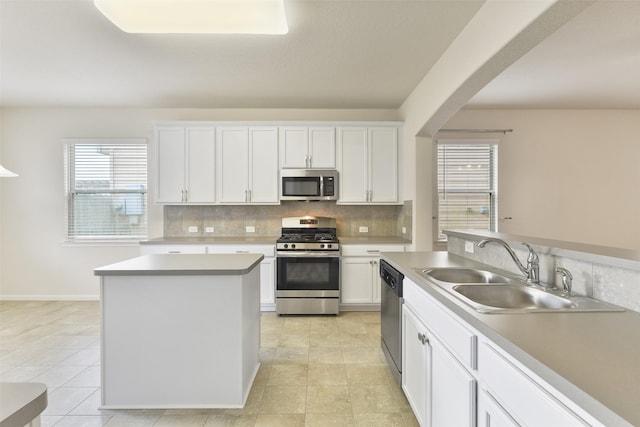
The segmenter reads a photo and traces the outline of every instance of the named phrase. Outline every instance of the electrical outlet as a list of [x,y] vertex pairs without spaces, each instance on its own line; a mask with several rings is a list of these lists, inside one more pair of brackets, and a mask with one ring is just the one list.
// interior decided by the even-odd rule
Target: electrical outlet
[[406,234],[407,232],[406,226],[405,228],[404,225],[401,229],[402,234]]
[[188,232],[193,233],[197,233],[198,231],[198,226],[189,226],[188,228]]
[[246,226],[245,229],[247,233],[255,233],[255,226]]
[[359,228],[359,232],[362,233],[368,233],[368,227],[366,226],[360,226]]
[[208,226],[210,227],[205,227],[205,232],[208,233],[214,233],[214,227],[212,226]]
[[466,253],[474,253],[474,243],[469,241],[465,241],[465,247],[464,249]]

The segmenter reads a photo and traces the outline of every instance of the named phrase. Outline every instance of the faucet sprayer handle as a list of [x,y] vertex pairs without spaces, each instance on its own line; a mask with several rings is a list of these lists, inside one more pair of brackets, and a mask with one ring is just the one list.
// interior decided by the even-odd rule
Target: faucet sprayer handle
[[561,275],[561,280],[564,292],[565,291],[570,297],[571,293],[572,283],[573,277],[569,270],[566,269],[562,267],[558,267],[555,269],[556,273],[562,274]]
[[529,252],[527,259],[527,263],[538,264],[539,262],[539,258],[537,254],[530,245],[524,242],[521,243],[528,248]]

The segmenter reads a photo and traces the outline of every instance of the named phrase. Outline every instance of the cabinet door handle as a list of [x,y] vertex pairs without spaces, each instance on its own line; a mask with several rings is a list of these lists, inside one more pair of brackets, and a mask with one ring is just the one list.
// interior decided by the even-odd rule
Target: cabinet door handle
[[418,340],[424,345],[428,343],[429,341],[426,335],[427,334],[418,333]]
[[250,252],[247,250],[238,250],[236,251],[235,252],[235,253],[240,254],[247,254]]
[[381,251],[377,249],[375,250],[367,250],[367,253],[372,254],[379,254],[380,252]]
[[248,201],[251,202],[252,198],[252,191],[250,190],[248,190]]

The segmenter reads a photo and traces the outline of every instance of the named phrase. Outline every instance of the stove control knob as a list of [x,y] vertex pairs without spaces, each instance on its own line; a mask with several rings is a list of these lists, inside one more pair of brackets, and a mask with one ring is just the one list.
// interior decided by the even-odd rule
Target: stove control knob
[[322,249],[325,248],[325,244],[320,244],[320,248]]
[[295,244],[291,244],[291,248],[293,249],[297,246]]
[[332,244],[328,244],[327,247],[328,248],[332,248]]

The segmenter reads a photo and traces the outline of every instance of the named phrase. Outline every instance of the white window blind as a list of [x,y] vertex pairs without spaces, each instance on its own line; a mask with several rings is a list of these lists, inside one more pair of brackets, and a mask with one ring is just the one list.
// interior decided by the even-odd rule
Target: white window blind
[[140,240],[147,237],[147,145],[145,139],[64,139],[66,207],[66,237],[69,242]]
[[442,231],[448,229],[471,229],[496,231],[497,205],[497,144],[479,143],[437,143],[437,180],[438,202],[438,241],[446,241],[446,236]]

